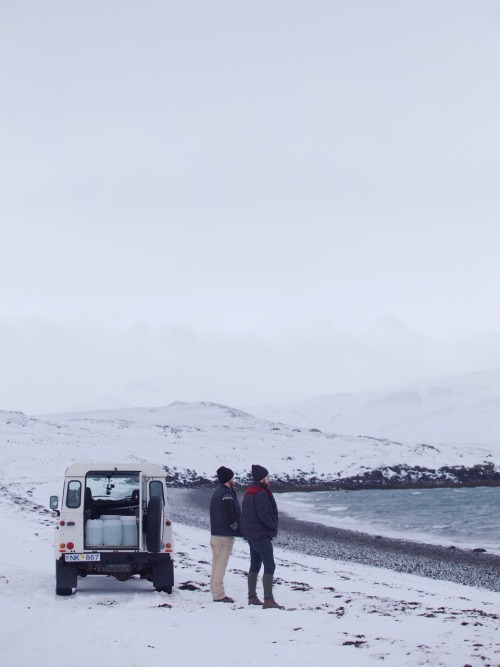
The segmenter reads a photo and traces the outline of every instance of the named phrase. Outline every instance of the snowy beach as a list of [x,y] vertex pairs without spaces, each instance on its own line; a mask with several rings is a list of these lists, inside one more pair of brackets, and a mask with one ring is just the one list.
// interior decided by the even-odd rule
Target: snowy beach
[[249,562],[247,544],[238,539],[226,575],[226,589],[236,603],[214,606],[208,590],[211,556],[208,526],[208,489],[170,489],[175,541],[175,585],[172,595],[155,592],[150,583],[135,578],[122,583],[110,577],[79,578],[77,593],[64,599],[55,595],[53,532],[56,520],[47,509],[49,494],[60,494],[65,467],[83,458],[129,462],[147,459],[175,467],[181,476],[210,475],[220,462],[238,460],[242,472],[253,459],[267,462],[274,473],[291,473],[298,463],[333,472],[339,460],[348,474],[359,469],[362,452],[372,447],[372,463],[416,454],[421,462],[435,464],[437,455],[445,464],[457,449],[414,449],[376,441],[299,432],[255,419],[213,404],[175,405],[162,410],[35,418],[16,413],[0,413],[1,444],[0,475],[0,528],[3,545],[0,578],[2,660],[11,667],[24,667],[35,660],[55,666],[85,667],[105,661],[108,667],[158,667],[168,661],[188,667],[218,665],[226,654],[234,666],[257,667],[265,658],[291,667],[309,661],[323,667],[339,662],[354,667],[383,664],[395,667],[500,665],[498,596],[500,563],[498,556],[388,539],[297,520],[282,513],[276,549],[277,567],[276,599],[287,611],[255,609],[246,605],[246,574]]
[[[178,521],[175,526],[176,546],[176,584],[172,596],[155,592],[149,583],[134,579],[123,583],[107,576],[80,580],[77,593],[68,598],[56,597],[54,589],[53,527],[56,521],[31,495],[13,494],[4,478],[0,496],[0,529],[4,543],[13,547],[3,551],[0,590],[3,620],[0,629],[3,662],[11,667],[22,667],[35,661],[56,666],[82,667],[105,662],[110,667],[156,667],[171,662],[189,667],[219,665],[224,654],[235,665],[258,667],[263,659],[294,667],[310,662],[322,667],[339,662],[354,667],[380,665],[416,667],[421,664],[451,667],[500,664],[498,594],[484,588],[463,585],[327,557],[315,556],[277,546],[276,597],[287,611],[265,610],[246,606],[247,546],[238,539],[226,574],[226,586],[236,603],[229,605],[214,605],[209,592],[210,552],[208,530]],[[189,501],[180,505],[172,493],[173,503],[190,524],[205,522],[207,515],[190,502],[194,497],[189,490]]]
[[[0,3],[0,175],[0,667],[29,667],[375,667],[500,667],[500,188],[500,0],[421,2],[320,0],[316,2],[31,1]],[[268,478],[272,496],[250,486]]]
[[[407,540],[401,540],[367,534],[304,521],[280,513],[280,532],[276,544],[301,554],[351,562],[448,581],[500,591],[500,556],[493,554],[440,546]],[[177,520],[209,530],[207,509],[210,495],[208,490],[176,490],[171,490],[172,509]],[[280,494],[276,494],[278,509],[280,502]]]

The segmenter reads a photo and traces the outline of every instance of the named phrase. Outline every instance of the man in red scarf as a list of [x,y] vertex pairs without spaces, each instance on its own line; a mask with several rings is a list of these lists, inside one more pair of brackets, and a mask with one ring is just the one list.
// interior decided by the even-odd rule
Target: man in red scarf
[[[247,490],[243,498],[242,507],[243,534],[250,546],[250,567],[248,577],[248,605],[261,605],[265,609],[273,608],[285,609],[274,600],[273,593],[273,578],[275,567],[272,540],[278,533],[278,511],[275,499],[269,488],[269,474],[267,469],[259,465],[252,465],[252,477],[254,482]],[[263,581],[264,603],[258,598],[256,590],[258,575],[262,565],[264,566]]]

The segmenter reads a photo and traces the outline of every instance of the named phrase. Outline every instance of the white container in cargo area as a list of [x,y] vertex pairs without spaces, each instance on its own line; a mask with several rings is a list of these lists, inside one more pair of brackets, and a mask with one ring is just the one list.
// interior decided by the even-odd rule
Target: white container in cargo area
[[138,542],[137,521],[135,516],[121,516],[122,530],[122,545],[128,546],[138,547]]
[[122,546],[122,524],[120,518],[113,518],[115,519],[104,520],[104,546]]
[[104,521],[100,519],[89,519],[86,523],[86,544],[94,546],[103,546],[104,542]]

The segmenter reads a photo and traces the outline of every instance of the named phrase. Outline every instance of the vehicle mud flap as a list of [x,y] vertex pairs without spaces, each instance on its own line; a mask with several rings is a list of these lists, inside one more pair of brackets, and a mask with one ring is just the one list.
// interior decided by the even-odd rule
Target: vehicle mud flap
[[153,564],[152,571],[153,585],[156,590],[171,593],[174,582],[174,573],[173,560],[170,558],[166,558],[157,564]]
[[148,503],[147,511],[146,532],[146,544],[148,552],[157,553],[161,551],[162,523],[163,499],[157,496],[153,496]]
[[61,560],[56,560],[56,593],[63,595],[71,594],[73,588],[77,588],[77,568],[73,565],[68,564]]

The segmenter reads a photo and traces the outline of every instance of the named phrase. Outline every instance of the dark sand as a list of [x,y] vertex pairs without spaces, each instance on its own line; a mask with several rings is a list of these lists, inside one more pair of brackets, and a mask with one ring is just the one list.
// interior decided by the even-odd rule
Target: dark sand
[[[451,548],[375,536],[299,520],[280,514],[280,533],[274,544],[299,553],[358,563],[443,580],[500,591],[500,556],[455,548]],[[209,530],[208,506],[212,491],[208,489],[169,489],[173,521]],[[279,510],[279,493],[276,497]]]

